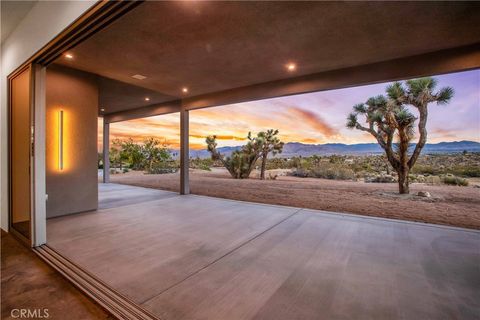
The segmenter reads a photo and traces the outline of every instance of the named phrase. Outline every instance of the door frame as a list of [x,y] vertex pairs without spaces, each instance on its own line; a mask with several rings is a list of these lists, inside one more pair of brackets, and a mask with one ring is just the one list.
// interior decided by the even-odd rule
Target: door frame
[[[42,245],[46,243],[46,206],[45,155],[45,113],[46,109],[45,72],[47,66],[64,53],[125,14],[144,1],[113,1],[99,0],[91,7],[53,39],[7,76],[7,137],[8,195],[8,231],[22,241],[25,245],[33,247]],[[30,130],[31,134],[30,163],[30,187],[31,191],[30,208],[30,240],[18,232],[12,227],[12,152],[11,133],[12,125],[11,82],[14,77],[30,68]]]

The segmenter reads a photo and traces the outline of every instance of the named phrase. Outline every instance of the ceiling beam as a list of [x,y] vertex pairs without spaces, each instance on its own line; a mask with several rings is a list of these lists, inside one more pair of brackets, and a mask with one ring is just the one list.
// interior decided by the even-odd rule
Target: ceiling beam
[[191,97],[159,104],[109,114],[105,116],[107,122],[116,122],[177,112],[183,109],[190,110],[272,98],[305,93],[352,87],[398,80],[470,70],[480,68],[480,43],[468,46],[450,49],[377,63],[329,71],[303,76],[257,84],[208,94]]
[[108,114],[104,115],[104,120],[106,123],[110,123],[123,121],[135,119],[148,117],[171,113],[180,112],[181,108],[181,100],[176,100],[163,103],[151,105],[143,107],[126,110]]
[[193,110],[203,108],[278,97],[304,93],[314,92],[358,86],[419,77],[449,73],[473,69],[480,67],[480,43],[470,46],[451,49],[420,55],[365,65],[324,72],[282,80],[274,81],[213,93],[187,98],[182,101],[182,106],[188,110]]

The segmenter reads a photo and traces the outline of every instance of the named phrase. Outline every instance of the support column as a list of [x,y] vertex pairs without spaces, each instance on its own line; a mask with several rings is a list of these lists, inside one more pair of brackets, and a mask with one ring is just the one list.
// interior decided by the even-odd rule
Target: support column
[[189,181],[189,111],[182,108],[180,112],[180,194],[185,195],[190,194]]
[[104,116],[103,121],[103,183],[109,183],[110,179],[110,171],[109,152],[109,123],[107,122],[106,121]]

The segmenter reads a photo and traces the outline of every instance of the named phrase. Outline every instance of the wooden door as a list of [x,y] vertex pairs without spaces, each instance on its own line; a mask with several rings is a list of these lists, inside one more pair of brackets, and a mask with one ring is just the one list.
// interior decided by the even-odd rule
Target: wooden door
[[32,171],[31,169],[32,163],[33,129],[32,116],[32,86],[31,67],[28,67],[9,78],[10,116],[10,160],[9,164],[10,168],[10,229],[27,240],[31,240],[32,187]]

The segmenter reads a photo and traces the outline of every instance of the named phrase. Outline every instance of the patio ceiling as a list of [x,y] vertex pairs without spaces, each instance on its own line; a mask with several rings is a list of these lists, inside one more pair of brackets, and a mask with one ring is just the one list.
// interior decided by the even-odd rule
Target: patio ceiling
[[[363,65],[473,44],[480,42],[480,3],[472,2],[400,2],[387,3],[365,2],[220,2],[191,1],[187,2],[145,2],[70,51],[74,59],[59,58],[56,62],[74,68],[97,74],[103,77],[120,81],[124,84],[102,79],[100,86],[101,94],[100,107],[106,107],[108,113],[236,88],[349,67]],[[298,67],[290,73],[285,66],[293,61]],[[136,74],[145,75],[147,79],[139,80],[131,77]],[[182,92],[183,87],[188,87],[188,95]],[[148,94],[150,101],[143,100]]]

